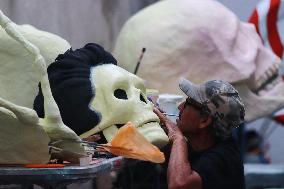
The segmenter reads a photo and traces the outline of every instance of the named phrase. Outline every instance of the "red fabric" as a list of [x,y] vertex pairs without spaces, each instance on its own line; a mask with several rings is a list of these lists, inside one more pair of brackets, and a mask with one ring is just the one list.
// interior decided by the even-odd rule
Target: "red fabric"
[[283,53],[283,46],[281,42],[281,39],[278,32],[277,28],[278,12],[281,1],[279,0],[271,0],[270,2],[270,6],[269,11],[267,17],[267,26],[268,36],[268,40],[274,53],[282,59]]
[[[273,52],[282,59],[283,57],[283,50],[284,50],[283,46],[277,26],[277,21],[282,18],[278,18],[278,14],[281,3],[281,0],[280,0],[264,0],[259,2],[262,3],[261,8],[265,7],[264,3],[268,3],[266,2],[269,1],[269,8],[267,13],[266,18],[260,18],[260,14],[261,15],[265,14],[262,12],[259,13],[257,8],[255,9],[254,10],[250,18],[249,17],[249,22],[255,25],[257,33],[258,33],[261,38],[263,43],[265,42],[263,41],[268,41]],[[283,113],[279,111],[279,112],[274,115],[274,120],[284,125],[284,113]],[[261,20],[266,20],[265,27],[266,25],[267,34],[263,34],[268,36],[263,36],[259,28],[260,28],[260,24]],[[282,79],[284,80],[284,75],[282,75]],[[264,9],[259,9],[262,10],[267,11]]]
[[256,28],[257,33],[260,35],[261,38],[261,36],[259,30],[259,16],[257,10],[255,9],[252,14],[250,18],[249,17],[249,22],[254,24]]

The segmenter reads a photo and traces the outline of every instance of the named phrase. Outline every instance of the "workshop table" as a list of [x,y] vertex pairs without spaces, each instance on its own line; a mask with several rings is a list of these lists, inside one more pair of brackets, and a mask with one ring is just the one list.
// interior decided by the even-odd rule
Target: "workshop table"
[[90,165],[84,166],[80,166],[68,165],[62,168],[36,168],[14,167],[0,167],[0,185],[16,184],[20,184],[23,186],[32,186],[35,184],[40,186],[46,189],[64,188],[68,185],[73,183],[82,182],[92,179],[106,172],[118,169],[121,167],[123,161],[123,157],[116,157],[108,159],[97,159]]

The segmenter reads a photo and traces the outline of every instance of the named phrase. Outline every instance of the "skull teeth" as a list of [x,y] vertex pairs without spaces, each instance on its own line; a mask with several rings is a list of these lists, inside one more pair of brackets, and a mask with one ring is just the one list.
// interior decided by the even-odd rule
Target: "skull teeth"
[[270,89],[277,85],[279,82],[283,82],[282,81],[279,76],[278,72],[280,65],[281,64],[275,63],[268,69],[268,70],[264,72],[264,74],[257,79],[256,84],[256,88],[255,92],[258,93],[263,90],[265,90],[265,91]]

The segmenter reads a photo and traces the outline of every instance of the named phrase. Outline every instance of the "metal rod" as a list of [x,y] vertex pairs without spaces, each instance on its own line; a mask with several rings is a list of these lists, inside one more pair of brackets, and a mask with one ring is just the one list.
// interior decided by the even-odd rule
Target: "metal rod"
[[142,52],[136,65],[134,73],[136,75],[138,71],[141,61],[146,50],[146,48],[144,48],[143,47]]

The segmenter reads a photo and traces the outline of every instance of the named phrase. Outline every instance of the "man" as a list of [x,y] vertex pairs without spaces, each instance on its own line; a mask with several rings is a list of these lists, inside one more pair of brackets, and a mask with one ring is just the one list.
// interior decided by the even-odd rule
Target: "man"
[[156,108],[154,111],[160,119],[161,123],[166,127],[169,139],[172,143],[167,172],[167,182],[170,189],[176,188],[199,189],[240,189],[244,188],[244,179],[243,164],[239,149],[232,137],[232,129],[238,127],[240,123],[244,120],[244,106],[237,92],[232,85],[227,82],[219,80],[208,81],[200,85],[196,85],[183,78],[179,83],[180,88],[187,96],[187,100],[179,105],[180,114],[176,124],[171,121],[167,118]]

